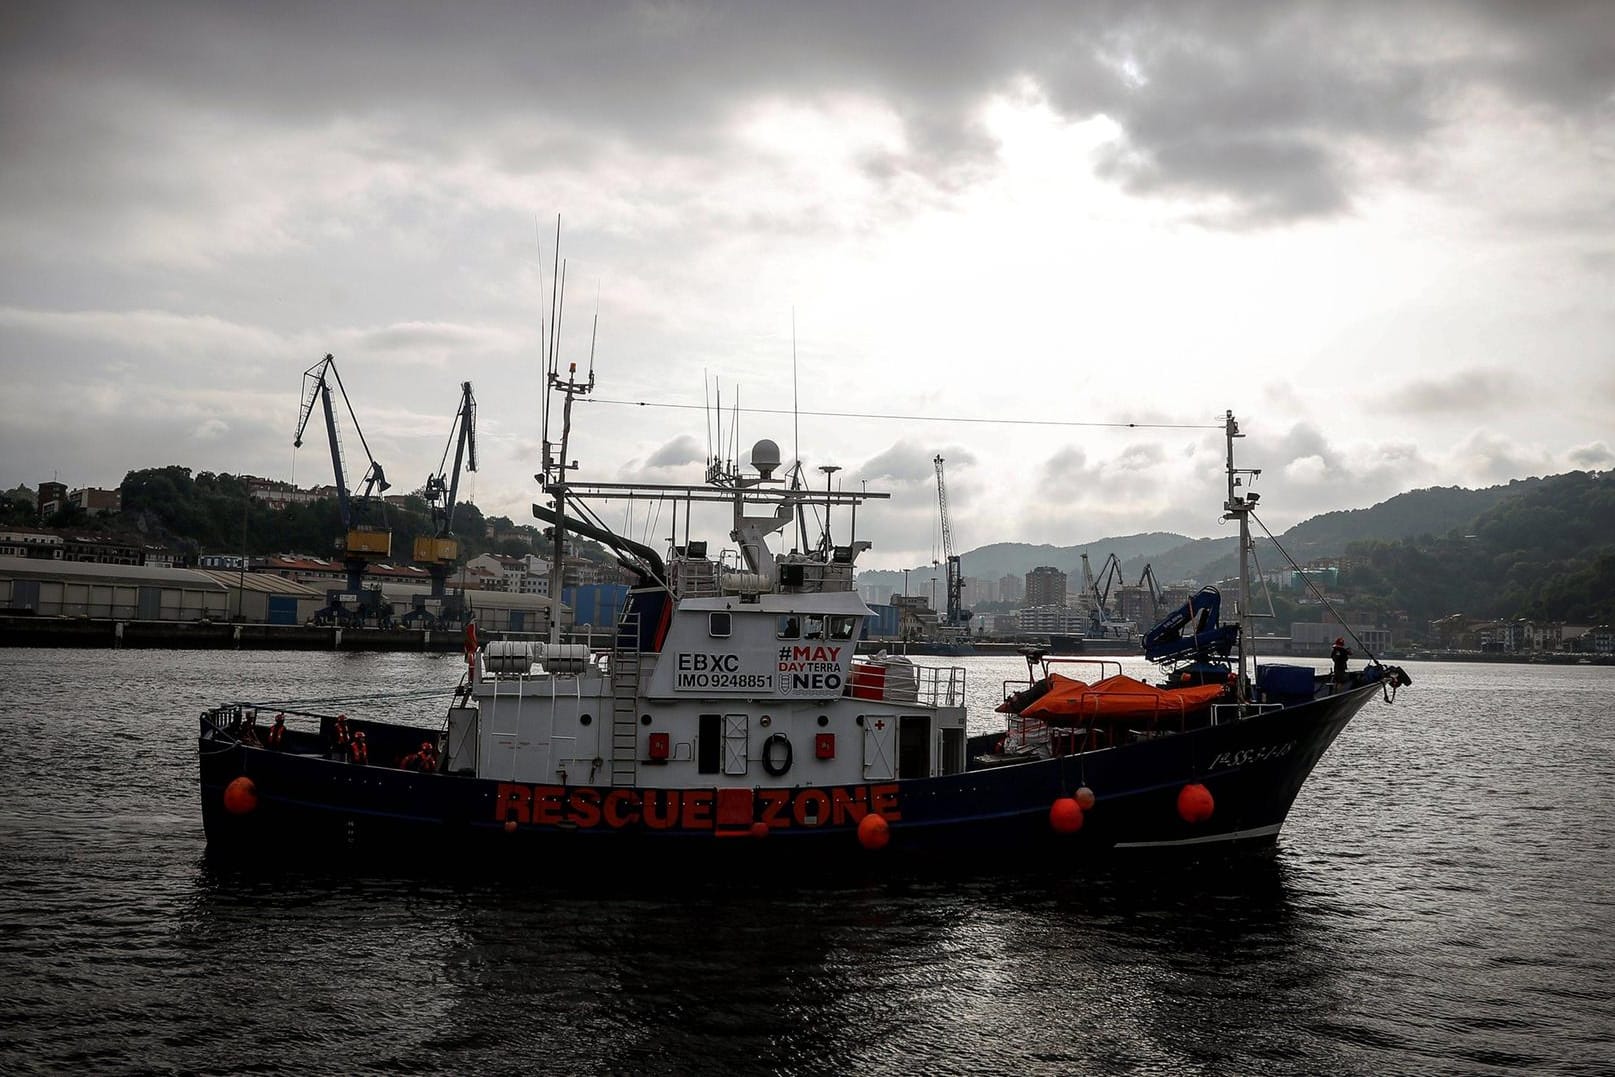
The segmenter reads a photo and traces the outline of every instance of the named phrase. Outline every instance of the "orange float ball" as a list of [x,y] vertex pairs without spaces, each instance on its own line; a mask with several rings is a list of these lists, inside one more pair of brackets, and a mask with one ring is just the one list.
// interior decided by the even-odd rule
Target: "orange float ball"
[[1085,786],[1081,786],[1074,792],[1074,798],[1079,807],[1085,812],[1091,809],[1096,801],[1096,797],[1091,788]]
[[1053,801],[1049,814],[1050,825],[1056,832],[1064,834],[1074,833],[1081,829],[1084,821],[1083,810],[1076,799],[1069,797],[1062,797]]
[[1184,821],[1193,824],[1201,823],[1209,819],[1214,811],[1214,800],[1211,793],[1202,783],[1190,783],[1181,788],[1177,801],[1177,809],[1180,816]]
[[508,833],[514,833],[518,828],[518,823],[513,819],[507,819],[504,824],[504,830]]
[[749,831],[752,837],[760,839],[767,836],[770,829],[768,824],[761,821],[757,821],[752,824]]
[[251,779],[243,775],[236,778],[227,784],[224,791],[223,800],[226,810],[233,814],[244,815],[254,811],[258,802],[255,785]]
[[886,819],[879,815],[869,814],[862,819],[857,828],[858,838],[863,847],[870,850],[878,850],[884,848],[890,840],[890,829]]

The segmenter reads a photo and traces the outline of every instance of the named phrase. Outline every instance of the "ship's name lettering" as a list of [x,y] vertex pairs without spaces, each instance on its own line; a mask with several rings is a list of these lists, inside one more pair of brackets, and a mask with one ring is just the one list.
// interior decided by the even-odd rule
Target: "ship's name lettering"
[[496,823],[579,828],[674,830],[748,834],[759,823],[773,829],[854,826],[868,814],[876,814],[893,823],[902,819],[897,784],[772,789],[735,788],[680,790],[649,790],[499,783],[495,796],[494,819]]
[[1213,759],[1210,768],[1233,767],[1280,758],[1289,753],[1297,744],[1293,740],[1283,743],[1223,752]]
[[841,691],[843,681],[838,668],[835,672],[791,673],[789,692],[825,692],[833,694]]

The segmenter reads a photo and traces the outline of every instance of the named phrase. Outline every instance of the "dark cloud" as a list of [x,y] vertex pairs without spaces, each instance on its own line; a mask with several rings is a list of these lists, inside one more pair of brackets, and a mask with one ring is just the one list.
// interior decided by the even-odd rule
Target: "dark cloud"
[[1615,464],[1615,452],[1605,443],[1600,441],[1572,449],[1568,454],[1568,460],[1577,467],[1595,470],[1608,469]]
[[[867,175],[897,185],[915,176],[944,191],[980,169],[995,151],[976,118],[984,97],[1031,88],[1071,121],[1108,115],[1122,130],[1107,172],[1132,190],[1221,203],[1229,222],[1265,222],[1336,213],[1350,206],[1364,159],[1414,155],[1464,92],[1482,86],[1582,123],[1606,108],[1615,78],[1615,9],[1605,5],[1334,4],[1256,5],[1231,1],[1206,4],[752,4],[516,5],[344,4],[8,5],[0,53],[0,153],[8,163],[1,188],[12,207],[89,215],[127,201],[157,215],[207,198],[226,211],[224,190],[200,186],[174,152],[200,136],[230,175],[231,146],[242,132],[352,131],[351,153],[374,169],[399,161],[486,159],[513,175],[537,174],[562,163],[581,170],[627,146],[693,160],[722,148],[738,108],[755,101],[863,97],[890,111],[902,125],[902,146],[865,156]],[[250,181],[251,160],[239,159],[239,178]],[[336,164],[310,159],[310,173]]]
[[1530,388],[1530,381],[1510,370],[1467,368],[1436,378],[1415,379],[1385,395],[1385,403],[1391,410],[1408,415],[1436,415],[1449,414],[1480,416],[1517,409]]
[[[901,441],[866,462],[855,471],[859,478],[866,478],[872,483],[887,481],[894,483],[926,483],[937,476],[936,453],[934,449],[925,449],[910,441]],[[963,454],[957,454],[960,458],[957,463],[964,463]]]
[[646,460],[646,467],[675,467],[703,462],[704,458],[703,450],[695,438],[689,435],[680,435],[654,451]]

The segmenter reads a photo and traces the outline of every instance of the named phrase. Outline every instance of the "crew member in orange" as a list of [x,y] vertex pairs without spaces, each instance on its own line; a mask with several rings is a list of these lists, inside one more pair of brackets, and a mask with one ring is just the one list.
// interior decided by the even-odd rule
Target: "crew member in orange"
[[267,746],[272,749],[278,750],[282,748],[285,731],[285,721],[283,713],[277,713],[273,723],[267,735]]
[[333,754],[339,757],[344,756],[347,752],[350,738],[345,714],[339,714],[333,723],[332,731],[333,741]]
[[434,744],[429,741],[423,741],[419,755],[419,769],[423,772],[434,772],[438,770],[439,762],[438,752]]
[[349,746],[349,758],[352,763],[363,765],[368,764],[368,747],[365,733],[362,729],[353,733]]

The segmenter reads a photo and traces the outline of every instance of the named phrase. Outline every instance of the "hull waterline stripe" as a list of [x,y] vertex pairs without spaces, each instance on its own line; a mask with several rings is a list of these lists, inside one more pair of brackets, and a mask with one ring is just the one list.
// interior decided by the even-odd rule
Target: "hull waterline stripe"
[[1190,838],[1164,841],[1118,842],[1114,848],[1145,848],[1199,845],[1275,836],[1279,833],[1282,824],[1272,824],[1250,829],[1233,831],[1222,834],[1201,836]]

